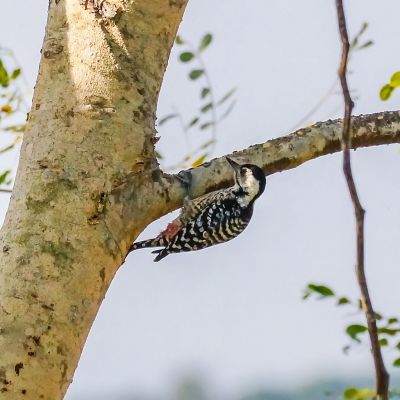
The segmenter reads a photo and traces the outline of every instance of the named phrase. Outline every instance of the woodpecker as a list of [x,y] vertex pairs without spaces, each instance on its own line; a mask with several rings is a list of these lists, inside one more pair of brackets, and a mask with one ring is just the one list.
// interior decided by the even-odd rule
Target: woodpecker
[[155,238],[134,243],[130,248],[129,252],[138,249],[154,247],[164,247],[151,252],[157,254],[153,261],[157,262],[170,254],[198,250],[231,240],[240,234],[247,226],[251,220],[255,200],[263,193],[266,183],[266,179],[263,172],[258,166],[250,164],[241,165],[230,158],[225,157],[234,170],[235,183],[232,187],[222,190],[212,192],[193,200],[185,199],[180,215],[174,220]]

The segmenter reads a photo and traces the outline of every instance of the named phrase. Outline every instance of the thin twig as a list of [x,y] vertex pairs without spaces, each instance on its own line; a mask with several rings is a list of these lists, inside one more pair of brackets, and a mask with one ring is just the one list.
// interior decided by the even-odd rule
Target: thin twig
[[[310,119],[321,107],[334,92],[338,82],[338,78],[335,78],[331,85],[324,95],[318,101],[306,114],[289,129],[289,131],[293,131],[297,129],[307,123]],[[331,114],[329,115],[333,115],[335,114]]]
[[0,154],[4,153],[14,148],[20,140],[21,138],[19,135],[11,144],[6,146],[7,147],[0,148]]
[[188,154],[179,162],[170,166],[164,168],[165,171],[173,171],[187,167],[187,163],[192,159],[193,159],[195,155],[197,155],[200,151],[204,150],[213,143],[214,139],[211,139],[201,144],[197,147],[194,149]]
[[188,128],[184,120],[182,115],[178,109],[176,108],[178,107],[173,106],[172,110],[177,116],[179,123],[181,127],[182,132],[183,132],[187,147],[188,147],[189,151],[189,153],[191,153],[191,149],[192,147],[188,131]]
[[10,189],[0,189],[0,193],[12,193],[12,190]]
[[[335,94],[335,89],[339,81],[339,77],[335,77],[335,78],[328,90],[325,93],[311,109],[288,131],[292,131],[297,129],[307,123],[314,114],[324,105],[331,95]],[[352,56],[358,50],[365,48],[365,43],[372,43],[372,41],[366,41],[363,45],[359,45],[358,42],[361,36],[365,31],[368,25],[364,22],[356,35],[351,39],[350,44],[347,60],[347,64],[349,64],[351,60]],[[337,105],[334,110],[327,114],[326,119],[331,117],[332,115],[336,115],[337,111]]]
[[353,177],[351,166],[350,150],[351,146],[351,137],[350,133],[351,125],[351,114],[354,105],[349,92],[346,76],[349,47],[349,43],[345,17],[342,0],[336,0],[336,4],[339,28],[342,44],[342,52],[341,61],[338,73],[342,88],[345,105],[345,112],[343,121],[342,136],[343,164],[343,170],[355,212],[357,236],[357,261],[356,268],[358,283],[360,288],[363,310],[366,316],[368,329],[375,368],[376,380],[376,389],[377,395],[380,400],[388,400],[389,375],[386,370],[382,356],[379,341],[375,313],[371,301],[367,284],[364,267],[364,218],[365,212],[360,202]]

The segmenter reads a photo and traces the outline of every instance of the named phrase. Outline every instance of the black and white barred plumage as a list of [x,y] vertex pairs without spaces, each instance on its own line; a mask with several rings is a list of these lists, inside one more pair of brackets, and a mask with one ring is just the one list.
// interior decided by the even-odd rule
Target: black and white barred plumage
[[179,216],[159,235],[155,238],[135,243],[131,246],[130,251],[142,248],[155,247],[164,247],[152,252],[158,254],[153,261],[158,261],[165,257],[169,254],[197,250],[228,241],[236,237],[246,228],[252,217],[254,202],[263,192],[265,188],[265,177],[263,171],[257,166],[250,164],[240,165],[227,157],[227,159],[235,171],[235,185],[227,189],[213,192],[192,200],[186,200]]

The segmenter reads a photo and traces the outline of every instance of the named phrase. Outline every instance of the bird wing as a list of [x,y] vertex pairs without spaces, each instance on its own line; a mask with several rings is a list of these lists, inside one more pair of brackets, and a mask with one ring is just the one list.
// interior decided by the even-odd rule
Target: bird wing
[[211,204],[219,200],[223,200],[233,194],[231,189],[226,190],[214,191],[199,197],[191,200],[187,196],[184,200],[184,203],[180,214],[178,218],[184,226],[188,221],[193,219],[203,210]]
[[191,200],[187,196],[184,200],[184,203],[180,213],[173,221],[169,223],[165,229],[154,239],[160,246],[164,246],[174,238],[189,222],[193,220],[204,210],[211,204],[218,201],[232,196],[232,189],[226,189],[228,190],[215,191]]

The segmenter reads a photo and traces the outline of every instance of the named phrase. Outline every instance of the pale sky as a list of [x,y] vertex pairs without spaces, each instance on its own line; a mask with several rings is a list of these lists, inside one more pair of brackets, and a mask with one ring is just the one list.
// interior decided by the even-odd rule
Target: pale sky
[[[346,324],[364,320],[326,301],[301,302],[302,290],[309,281],[327,283],[341,294],[358,296],[354,268],[355,254],[353,213],[341,171],[341,155],[335,155],[313,161],[294,170],[268,177],[265,194],[257,202],[252,223],[241,236],[231,242],[199,252],[171,256],[156,265],[147,250],[132,253],[110,287],[90,334],[67,399],[80,400],[79,393],[115,393],[125,388],[133,393],[162,393],[182,375],[200,372],[219,392],[240,394],[253,387],[306,384],[320,377],[366,374],[373,377],[371,357],[366,347],[358,347],[345,357],[340,348],[349,343],[343,331]],[[339,60],[340,46],[333,0],[277,1],[191,0],[180,29],[182,36],[196,43],[207,32],[212,32],[215,40],[205,54],[205,61],[217,92],[222,94],[233,86],[238,87],[236,108],[219,129],[216,156],[285,134],[319,101],[335,78]],[[354,171],[362,202],[366,209],[366,265],[373,301],[377,310],[388,315],[400,315],[399,269],[400,251],[400,191],[397,174],[400,164],[399,145],[359,150],[353,154]],[[364,38],[374,40],[374,46],[355,54],[352,60],[350,82],[358,97],[354,113],[359,114],[399,108],[400,92],[385,104],[378,98],[379,89],[399,67],[398,50],[400,3],[395,0],[352,0],[346,10],[351,37],[365,20],[371,25]],[[47,11],[47,0],[14,0],[2,6],[0,17],[0,44],[13,49],[31,86],[35,82]],[[159,102],[159,117],[178,107],[189,117],[199,105],[198,87],[185,79],[188,68],[177,62],[178,48],[172,54]],[[185,154],[186,146],[178,125],[172,122],[161,130],[160,150],[172,164]],[[341,97],[335,94],[309,122],[342,116]],[[171,216],[151,225],[141,237],[149,237],[161,230]],[[17,160],[17,154],[0,159],[1,170]],[[5,214],[8,198],[4,194],[0,199],[1,214]],[[388,354],[388,364],[395,354]]]

